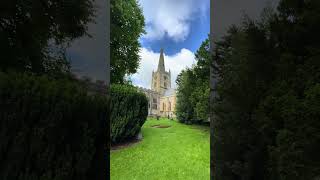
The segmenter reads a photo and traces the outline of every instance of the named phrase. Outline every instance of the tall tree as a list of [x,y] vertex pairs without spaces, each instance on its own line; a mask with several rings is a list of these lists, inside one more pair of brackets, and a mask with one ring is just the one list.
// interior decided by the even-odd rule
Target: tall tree
[[177,101],[176,112],[178,120],[182,122],[193,123],[198,123],[207,122],[209,113],[209,77],[211,58],[210,54],[209,41],[208,37],[201,45],[195,54],[195,58],[197,62],[192,68],[182,71],[179,75],[177,79]]
[[[94,13],[93,0],[80,0],[76,1],[72,0],[64,1],[40,0],[1,0],[0,5],[1,9],[0,14],[0,44],[1,54],[0,69],[5,71],[9,69],[13,69],[21,71],[31,71],[37,73],[46,73],[49,71],[68,71],[68,64],[64,56],[66,44],[76,38],[87,34],[87,23],[93,20]],[[57,50],[51,50],[53,45]]]
[[111,40],[110,44],[111,50],[111,83],[125,83],[125,76],[131,74],[136,73],[140,61],[139,52],[140,44],[138,40],[141,34],[145,33],[144,29],[145,23],[141,8],[137,1],[138,0],[111,0]]
[[192,71],[192,69],[186,69],[181,71],[181,72],[178,76],[176,81],[177,83],[177,94],[176,111],[177,119],[181,122],[185,123],[189,123],[193,120],[194,116],[194,111],[193,106],[192,106],[190,101],[190,97],[192,93],[192,89],[194,86],[194,75]]
[[219,96],[215,100],[213,107],[215,118],[212,122],[214,128],[213,132],[215,179],[233,180],[242,179],[298,180],[307,179],[315,179],[319,177],[320,163],[320,157],[315,149],[320,149],[319,97],[320,72],[319,55],[320,45],[319,40],[320,36],[317,32],[320,28],[320,2],[315,0],[304,1],[300,0],[282,0],[279,4],[277,13],[267,13],[268,16],[257,22],[247,19],[238,27],[232,26],[222,41],[216,42],[214,60],[218,66],[214,67],[214,74],[218,79],[217,91]]

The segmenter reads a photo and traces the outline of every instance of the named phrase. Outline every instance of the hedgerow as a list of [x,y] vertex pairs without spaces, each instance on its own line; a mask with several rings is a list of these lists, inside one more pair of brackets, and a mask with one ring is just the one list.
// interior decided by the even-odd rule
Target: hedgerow
[[100,148],[105,142],[100,142],[103,138],[103,134],[106,134],[106,120],[108,109],[108,100],[106,96],[101,94],[89,95],[87,89],[78,83],[65,79],[57,80],[51,79],[46,76],[36,76],[31,74],[21,73],[0,73],[0,164],[0,176],[2,180],[11,179],[53,179],[57,180],[64,179],[75,179],[80,180],[94,178],[99,159]]

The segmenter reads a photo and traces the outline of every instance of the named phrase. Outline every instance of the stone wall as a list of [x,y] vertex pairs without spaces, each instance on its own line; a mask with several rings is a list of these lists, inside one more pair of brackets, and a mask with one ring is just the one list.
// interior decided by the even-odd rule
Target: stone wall
[[164,96],[160,98],[160,115],[163,117],[175,118],[176,117],[175,112],[176,99],[176,95],[174,94],[170,96]]
[[153,117],[159,116],[164,117],[174,118],[176,117],[175,112],[176,99],[176,95],[175,93],[169,96],[163,96],[159,93],[155,91],[148,89],[140,87],[138,87],[139,90],[144,93],[147,97],[149,102],[148,111],[148,116]]

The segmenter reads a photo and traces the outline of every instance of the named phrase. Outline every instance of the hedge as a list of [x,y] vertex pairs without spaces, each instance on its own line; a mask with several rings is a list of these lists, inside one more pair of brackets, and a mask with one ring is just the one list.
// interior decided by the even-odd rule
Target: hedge
[[137,135],[139,132],[142,126],[146,120],[148,113],[148,101],[146,95],[138,91],[135,87],[128,85],[111,85],[110,97],[111,115],[110,120],[111,118],[111,142],[116,143],[124,141]]
[[37,76],[29,74],[7,73],[0,73],[0,173],[1,180],[27,179],[34,180],[40,179],[53,180],[75,179],[77,180],[98,178],[97,172],[97,168],[106,168],[107,164],[103,158],[101,151],[107,137],[103,138],[103,134],[106,134],[106,120],[108,109],[108,98],[104,95],[88,95],[87,90],[78,83],[65,79],[57,80],[51,79],[45,76]]

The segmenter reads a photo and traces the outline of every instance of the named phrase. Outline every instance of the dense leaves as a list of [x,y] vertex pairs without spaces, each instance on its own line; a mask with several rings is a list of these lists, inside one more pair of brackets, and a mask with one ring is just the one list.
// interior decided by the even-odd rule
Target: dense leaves
[[104,95],[88,95],[87,89],[82,86],[78,83],[67,80],[54,80],[45,76],[35,76],[31,74],[11,73],[8,74],[0,73],[0,163],[0,176],[2,180],[23,179],[31,179],[35,180],[40,179],[56,180],[65,179],[99,179],[97,170],[103,171],[105,162],[100,151],[102,151],[106,136],[106,119],[108,111],[108,98]]
[[176,81],[178,86],[177,89],[177,99],[176,112],[177,118],[180,122],[189,123],[199,123],[208,122],[209,102],[209,84],[210,62],[209,39],[206,39],[202,44],[198,50],[195,55],[196,61],[197,59],[197,64],[191,68],[183,70],[178,76]]
[[111,52],[111,83],[123,83],[125,80],[125,76],[136,73],[139,66],[140,58],[138,54],[140,46],[139,39],[140,35],[145,32],[144,29],[145,23],[144,18],[141,7],[136,0],[111,0],[111,28],[110,26],[111,32],[110,48]]
[[64,179],[103,179],[107,168],[105,160],[105,143],[108,139],[107,116],[109,105],[105,89],[100,82],[99,88],[91,87],[87,88],[88,83],[76,80],[70,73],[70,65],[65,55],[66,49],[72,40],[87,35],[87,24],[93,21],[95,9],[93,0],[1,0],[0,5],[0,49],[1,55],[0,68],[0,179],[53,179],[57,180]]
[[115,84],[111,86],[110,93],[111,98],[110,102],[111,108],[111,135],[110,133],[112,143],[117,143],[135,137],[140,131],[142,126],[146,120],[148,113],[148,101],[146,95],[138,91],[135,87],[128,85],[115,85]]
[[87,27],[87,23],[91,21],[94,14],[93,0],[70,0],[66,1],[38,0],[2,0],[0,3],[0,46],[1,52],[0,71],[6,71],[12,69],[19,71],[29,71],[41,74],[46,73],[56,74],[61,72],[65,72],[69,70],[69,66],[65,56],[65,49],[69,42],[74,39],[82,36],[86,34]]
[[148,115],[148,101],[145,95],[137,91],[137,89],[133,87],[131,81],[126,79],[125,77],[135,73],[138,69],[140,60],[139,53],[140,48],[139,37],[145,32],[144,29],[145,23],[142,9],[136,0],[111,0],[111,27],[110,25],[111,33],[110,45],[111,55],[110,71],[111,79],[111,117],[110,115],[111,123],[111,130],[110,134],[111,138],[111,143],[118,143],[132,138],[138,134]]
[[234,26],[230,27],[228,32],[222,40],[215,43],[213,75],[217,82],[215,92],[219,95],[214,98],[213,108],[214,114],[213,124],[214,162],[215,179],[231,180],[246,179],[294,180],[313,179],[320,176],[320,157],[318,153],[320,146],[319,96],[320,72],[319,54],[320,50],[319,38],[320,20],[320,2],[315,0],[304,1],[298,0],[291,1],[287,0],[282,0],[279,5],[277,13],[270,11],[264,14],[262,21],[257,22],[247,19],[238,27]]

